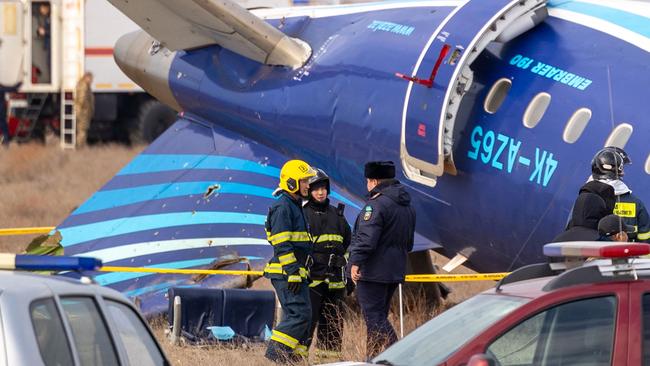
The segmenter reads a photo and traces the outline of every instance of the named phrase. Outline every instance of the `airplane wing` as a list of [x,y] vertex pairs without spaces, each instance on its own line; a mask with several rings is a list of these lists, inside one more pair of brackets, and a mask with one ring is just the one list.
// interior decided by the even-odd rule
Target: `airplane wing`
[[289,37],[231,0],[192,0],[188,1],[166,0],[108,0],[116,7],[141,27],[163,46],[173,51],[190,49],[217,44],[236,53],[264,64],[286,66],[294,68],[302,66],[311,55],[311,48],[307,43],[299,39]]
[[[268,210],[274,199],[272,193],[277,186],[280,168],[290,157],[217,126],[196,121],[187,116],[180,119],[57,227],[62,236],[61,242],[66,255],[92,256],[102,259],[105,265],[136,267],[227,269],[244,269],[261,270],[272,255],[272,248],[266,239],[264,224]],[[93,276],[98,283],[117,289],[134,300],[149,315],[167,311],[166,292],[171,286],[234,287],[245,287],[247,279],[242,276],[211,276],[200,279],[185,275],[138,273],[99,273]],[[344,203],[346,218],[352,223],[360,209],[361,201],[353,197],[334,184],[332,188],[332,204]]]

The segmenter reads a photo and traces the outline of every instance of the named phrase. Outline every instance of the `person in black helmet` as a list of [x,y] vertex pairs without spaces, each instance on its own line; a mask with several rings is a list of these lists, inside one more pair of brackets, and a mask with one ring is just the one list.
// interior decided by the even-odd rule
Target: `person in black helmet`
[[344,269],[347,263],[345,255],[350,243],[351,229],[343,215],[345,206],[340,203],[337,208],[331,205],[328,197],[330,193],[330,180],[327,174],[321,169],[316,169],[316,175],[309,180],[309,200],[303,209],[310,228],[313,242],[312,263],[310,274],[312,281],[310,285],[310,295],[312,310],[312,319],[307,347],[309,347],[316,328],[317,328],[317,355],[328,357],[340,357],[343,331],[343,321],[342,312],[346,286]]
[[624,173],[624,165],[631,164],[631,160],[628,155],[623,149],[616,147],[605,147],[596,153],[592,160],[592,179],[605,183],[613,187],[616,195],[616,204],[613,212],[624,219],[625,224],[635,227],[635,233],[630,234],[630,241],[650,242],[650,217],[644,204],[639,198],[635,196],[629,188],[622,180]]

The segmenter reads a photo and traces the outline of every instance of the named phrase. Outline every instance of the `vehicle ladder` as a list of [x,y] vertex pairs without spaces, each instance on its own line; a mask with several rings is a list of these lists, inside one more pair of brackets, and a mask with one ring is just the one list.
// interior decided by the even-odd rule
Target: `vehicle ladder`
[[[39,121],[43,108],[45,105],[49,95],[46,93],[33,93],[28,95],[28,105],[18,122],[15,134],[15,138],[17,142],[27,142],[33,137],[34,131],[38,129]],[[45,126],[43,125],[43,131],[41,132],[45,133]]]
[[74,109],[74,98],[75,88],[78,81],[83,74],[84,66],[84,2],[80,0],[64,0],[62,3],[62,31],[63,35],[62,40],[63,45],[62,60],[62,78],[60,102],[60,119],[61,123],[60,128],[60,142],[63,149],[74,149],[76,146],[76,117]]

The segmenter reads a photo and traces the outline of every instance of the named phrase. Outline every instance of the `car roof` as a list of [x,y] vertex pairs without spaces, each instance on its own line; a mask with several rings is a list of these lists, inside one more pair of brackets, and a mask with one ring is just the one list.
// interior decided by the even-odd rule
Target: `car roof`
[[[640,270],[636,273],[626,272],[608,274],[606,268],[601,270],[598,260],[592,263],[565,270],[557,271],[553,274],[552,264],[543,263],[526,266],[519,269],[504,278],[495,287],[482,292],[486,294],[514,296],[528,298],[535,298],[552,293],[558,290],[578,286],[596,286],[600,284],[620,282],[620,283],[639,282],[650,283],[650,272]],[[648,267],[650,263],[649,259],[640,259],[638,264]],[[612,267],[611,263],[605,263],[605,267]]]
[[486,294],[493,294],[531,298],[535,298],[548,293],[542,289],[555,277],[551,276],[532,279],[506,284],[500,287],[494,287],[483,292]]
[[37,274],[28,272],[16,271],[0,271],[0,299],[5,295],[10,297],[17,296],[36,298],[40,297],[51,296],[55,294],[79,294],[84,295],[93,294],[120,300],[123,301],[128,301],[123,295],[112,289],[93,284],[83,283],[81,280],[62,276]]

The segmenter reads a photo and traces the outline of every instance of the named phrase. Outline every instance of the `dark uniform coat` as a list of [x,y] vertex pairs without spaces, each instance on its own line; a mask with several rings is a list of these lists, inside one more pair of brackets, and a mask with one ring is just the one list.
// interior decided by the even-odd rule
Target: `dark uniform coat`
[[636,197],[623,181],[619,179],[604,179],[597,182],[613,187],[615,194],[614,198],[615,206],[611,212],[623,218],[625,224],[635,227],[635,235],[630,237],[630,241],[650,242],[650,217],[644,203],[637,197]]
[[346,264],[346,260],[344,256],[350,244],[351,236],[351,231],[349,226],[343,215],[343,208],[339,209],[329,205],[329,199],[322,204],[314,202],[310,200],[304,208],[305,215],[310,227],[310,231],[313,241],[313,253],[312,251],[313,262],[310,272],[311,279],[316,283],[327,279],[330,284],[330,288],[344,288],[344,282],[343,271]]
[[287,279],[287,275],[298,274],[304,278],[308,277],[305,265],[306,260],[311,251],[311,238],[309,234],[306,220],[303,213],[300,201],[295,200],[283,191],[269,210],[266,223],[267,239],[273,247],[274,254],[264,271],[266,277],[273,279]]
[[[313,337],[314,331],[318,326],[317,347],[320,352],[335,352],[331,355],[337,355],[341,351],[343,332],[343,303],[346,285],[344,272],[346,263],[345,254],[351,241],[351,230],[343,215],[344,205],[337,208],[330,205],[328,198],[325,202],[321,203],[310,200],[304,208],[305,215],[308,221],[313,242],[313,250],[312,254],[313,262],[310,271],[312,282],[310,286],[310,298],[312,309],[312,321],[309,334]],[[311,336],[306,345],[308,348],[311,343]]]
[[[269,243],[273,246],[274,255],[264,269],[264,276],[270,279],[283,310],[283,316],[273,330],[265,356],[276,362],[289,362],[295,357],[306,355],[308,350],[305,344],[308,340],[311,321],[311,309],[308,282],[308,273],[305,267],[306,260],[311,251],[311,239],[299,199],[293,199],[286,191],[280,191],[279,197],[269,210],[265,226]],[[289,282],[300,284],[297,291],[290,290]]]
[[403,282],[406,270],[408,252],[413,249],[416,214],[414,209],[410,206],[411,198],[403,185],[396,180],[392,179],[381,183],[370,192],[365,206],[357,218],[355,223],[350,250],[349,265],[357,265],[360,269],[362,281],[389,283]]
[[599,220],[607,215],[611,212],[600,195],[586,191],[582,191],[577,198],[573,208],[571,222],[569,228],[554,238],[552,242],[575,241],[595,241],[600,239],[600,235],[598,231],[598,226]]

